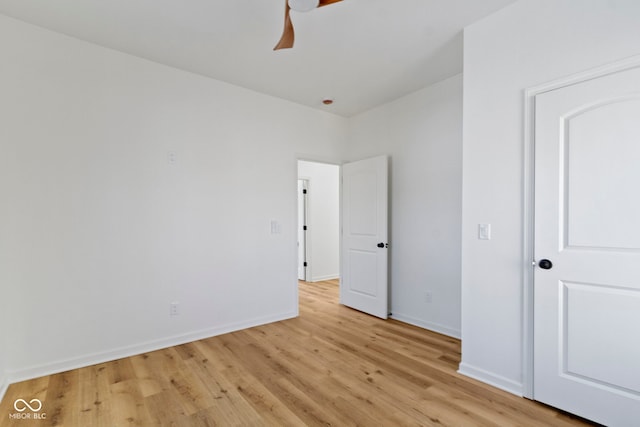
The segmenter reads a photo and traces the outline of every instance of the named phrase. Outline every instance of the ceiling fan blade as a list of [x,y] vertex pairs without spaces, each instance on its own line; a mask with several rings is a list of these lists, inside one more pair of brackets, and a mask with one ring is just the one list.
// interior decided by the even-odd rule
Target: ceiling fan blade
[[287,0],[285,0],[286,5],[285,14],[284,30],[280,40],[274,48],[274,50],[278,50],[283,49],[292,48],[294,44],[294,28],[290,16],[290,8]]
[[343,0],[320,0],[319,3],[318,7],[322,7],[325,6],[342,1]]

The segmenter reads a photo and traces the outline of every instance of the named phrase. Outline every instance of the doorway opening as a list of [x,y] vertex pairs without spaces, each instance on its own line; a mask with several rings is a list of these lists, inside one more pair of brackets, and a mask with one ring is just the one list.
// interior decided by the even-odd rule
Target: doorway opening
[[298,160],[298,179],[307,180],[305,218],[298,221],[302,226],[307,225],[304,236],[306,266],[304,283],[325,282],[339,278],[340,304],[386,320],[389,314],[388,259],[388,180],[389,158],[383,155],[362,160],[353,161],[340,166],[310,161]]
[[298,160],[298,279],[307,282],[319,282],[339,279],[340,271],[340,165]]

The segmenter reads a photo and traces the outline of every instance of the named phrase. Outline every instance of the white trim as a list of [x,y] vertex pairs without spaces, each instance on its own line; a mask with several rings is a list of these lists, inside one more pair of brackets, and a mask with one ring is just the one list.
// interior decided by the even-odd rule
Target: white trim
[[524,90],[523,189],[523,270],[522,331],[523,335],[522,348],[523,383],[523,397],[534,399],[534,334],[534,243],[535,231],[534,227],[535,179],[535,97],[540,94],[619,72],[640,67],[640,55],[635,55],[616,62],[591,69],[536,86]]
[[274,316],[269,316],[231,324],[213,328],[161,339],[101,352],[45,364],[7,372],[8,382],[15,383],[71,370],[90,366],[158,350],[191,342],[209,338],[219,335],[297,317],[297,312],[289,312]]
[[534,93],[534,95],[554,90],[568,86],[599,78],[608,75],[640,67],[640,55],[634,55],[613,63],[607,64],[567,76],[527,89],[527,93]]
[[390,316],[390,318],[406,323],[439,333],[456,339],[461,339],[461,331],[458,329],[451,328],[437,323],[425,321],[401,314],[393,312]]
[[458,373],[465,376],[472,378],[500,389],[521,397],[523,397],[523,384],[485,370],[471,366],[463,362],[459,367]]
[[[303,198],[304,202],[303,208],[304,212],[305,225],[309,225],[309,199],[308,195],[310,191],[309,189],[311,180],[310,177],[304,176],[298,176],[298,182],[303,182],[302,188],[308,192]],[[304,269],[304,281],[308,281],[311,276],[311,259],[310,250],[311,246],[310,241],[310,233],[305,232],[304,253],[304,257],[307,265]],[[298,206],[296,226],[296,240],[301,227],[299,213],[299,199],[301,196],[297,190],[297,200]],[[300,253],[299,247],[297,245],[297,256],[298,270],[300,267],[300,261],[299,257]],[[299,273],[298,275],[298,280],[300,280]],[[298,169],[299,167],[299,160],[298,162]]]
[[314,282],[330,280],[337,279],[339,278],[339,274],[337,273],[328,275],[321,276],[311,277],[310,282]]
[[535,98],[536,93],[531,89],[527,89],[524,96],[524,120],[523,173],[523,196],[522,203],[524,216],[523,221],[522,282],[523,283],[522,304],[522,343],[523,395],[528,398],[533,399],[533,346],[534,334],[533,327],[534,321],[533,317],[534,303],[534,271],[533,267],[534,257],[534,215],[535,187],[534,166],[535,152],[534,148]]
[[[313,240],[312,233],[308,228],[308,232],[306,234],[306,251],[305,255],[307,263],[306,274],[306,281],[312,281],[313,275],[314,254],[313,251]],[[312,224],[311,195],[313,188],[312,179],[309,177],[305,177],[308,192],[305,204],[306,225],[309,226]],[[297,225],[300,227],[300,224]]]

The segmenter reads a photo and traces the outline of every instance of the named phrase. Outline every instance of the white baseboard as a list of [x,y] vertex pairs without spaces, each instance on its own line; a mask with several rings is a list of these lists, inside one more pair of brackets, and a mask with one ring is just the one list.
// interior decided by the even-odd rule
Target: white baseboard
[[416,326],[426,329],[451,337],[458,339],[462,338],[460,330],[451,328],[432,322],[425,321],[401,314],[402,313],[396,313],[394,312],[391,316],[392,319],[396,320]]
[[323,281],[330,280],[338,279],[339,278],[339,274],[335,274],[331,275],[317,276],[312,277],[310,281],[313,282]]
[[476,368],[463,362],[459,366],[458,373],[477,380],[503,390],[523,398],[523,384],[479,368]]
[[6,384],[5,391],[9,384],[55,374],[133,356],[195,341],[240,330],[297,317],[297,313],[291,312],[273,316],[269,316],[193,332],[171,337],[150,341],[143,343],[119,348],[107,351],[30,367],[7,372],[5,380]]

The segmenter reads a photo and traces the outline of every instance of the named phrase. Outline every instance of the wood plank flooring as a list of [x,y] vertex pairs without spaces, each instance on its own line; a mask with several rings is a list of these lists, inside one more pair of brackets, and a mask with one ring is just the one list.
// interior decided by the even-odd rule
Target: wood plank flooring
[[[300,283],[300,314],[298,318],[241,331],[162,350],[12,385],[0,405],[0,426],[65,426],[70,427],[109,426],[480,426],[581,426],[589,423],[543,405],[517,397],[460,375],[456,371],[460,358],[460,341],[393,320],[383,321],[339,305],[337,282]],[[35,399],[42,400],[45,420],[11,419],[15,399]]]

